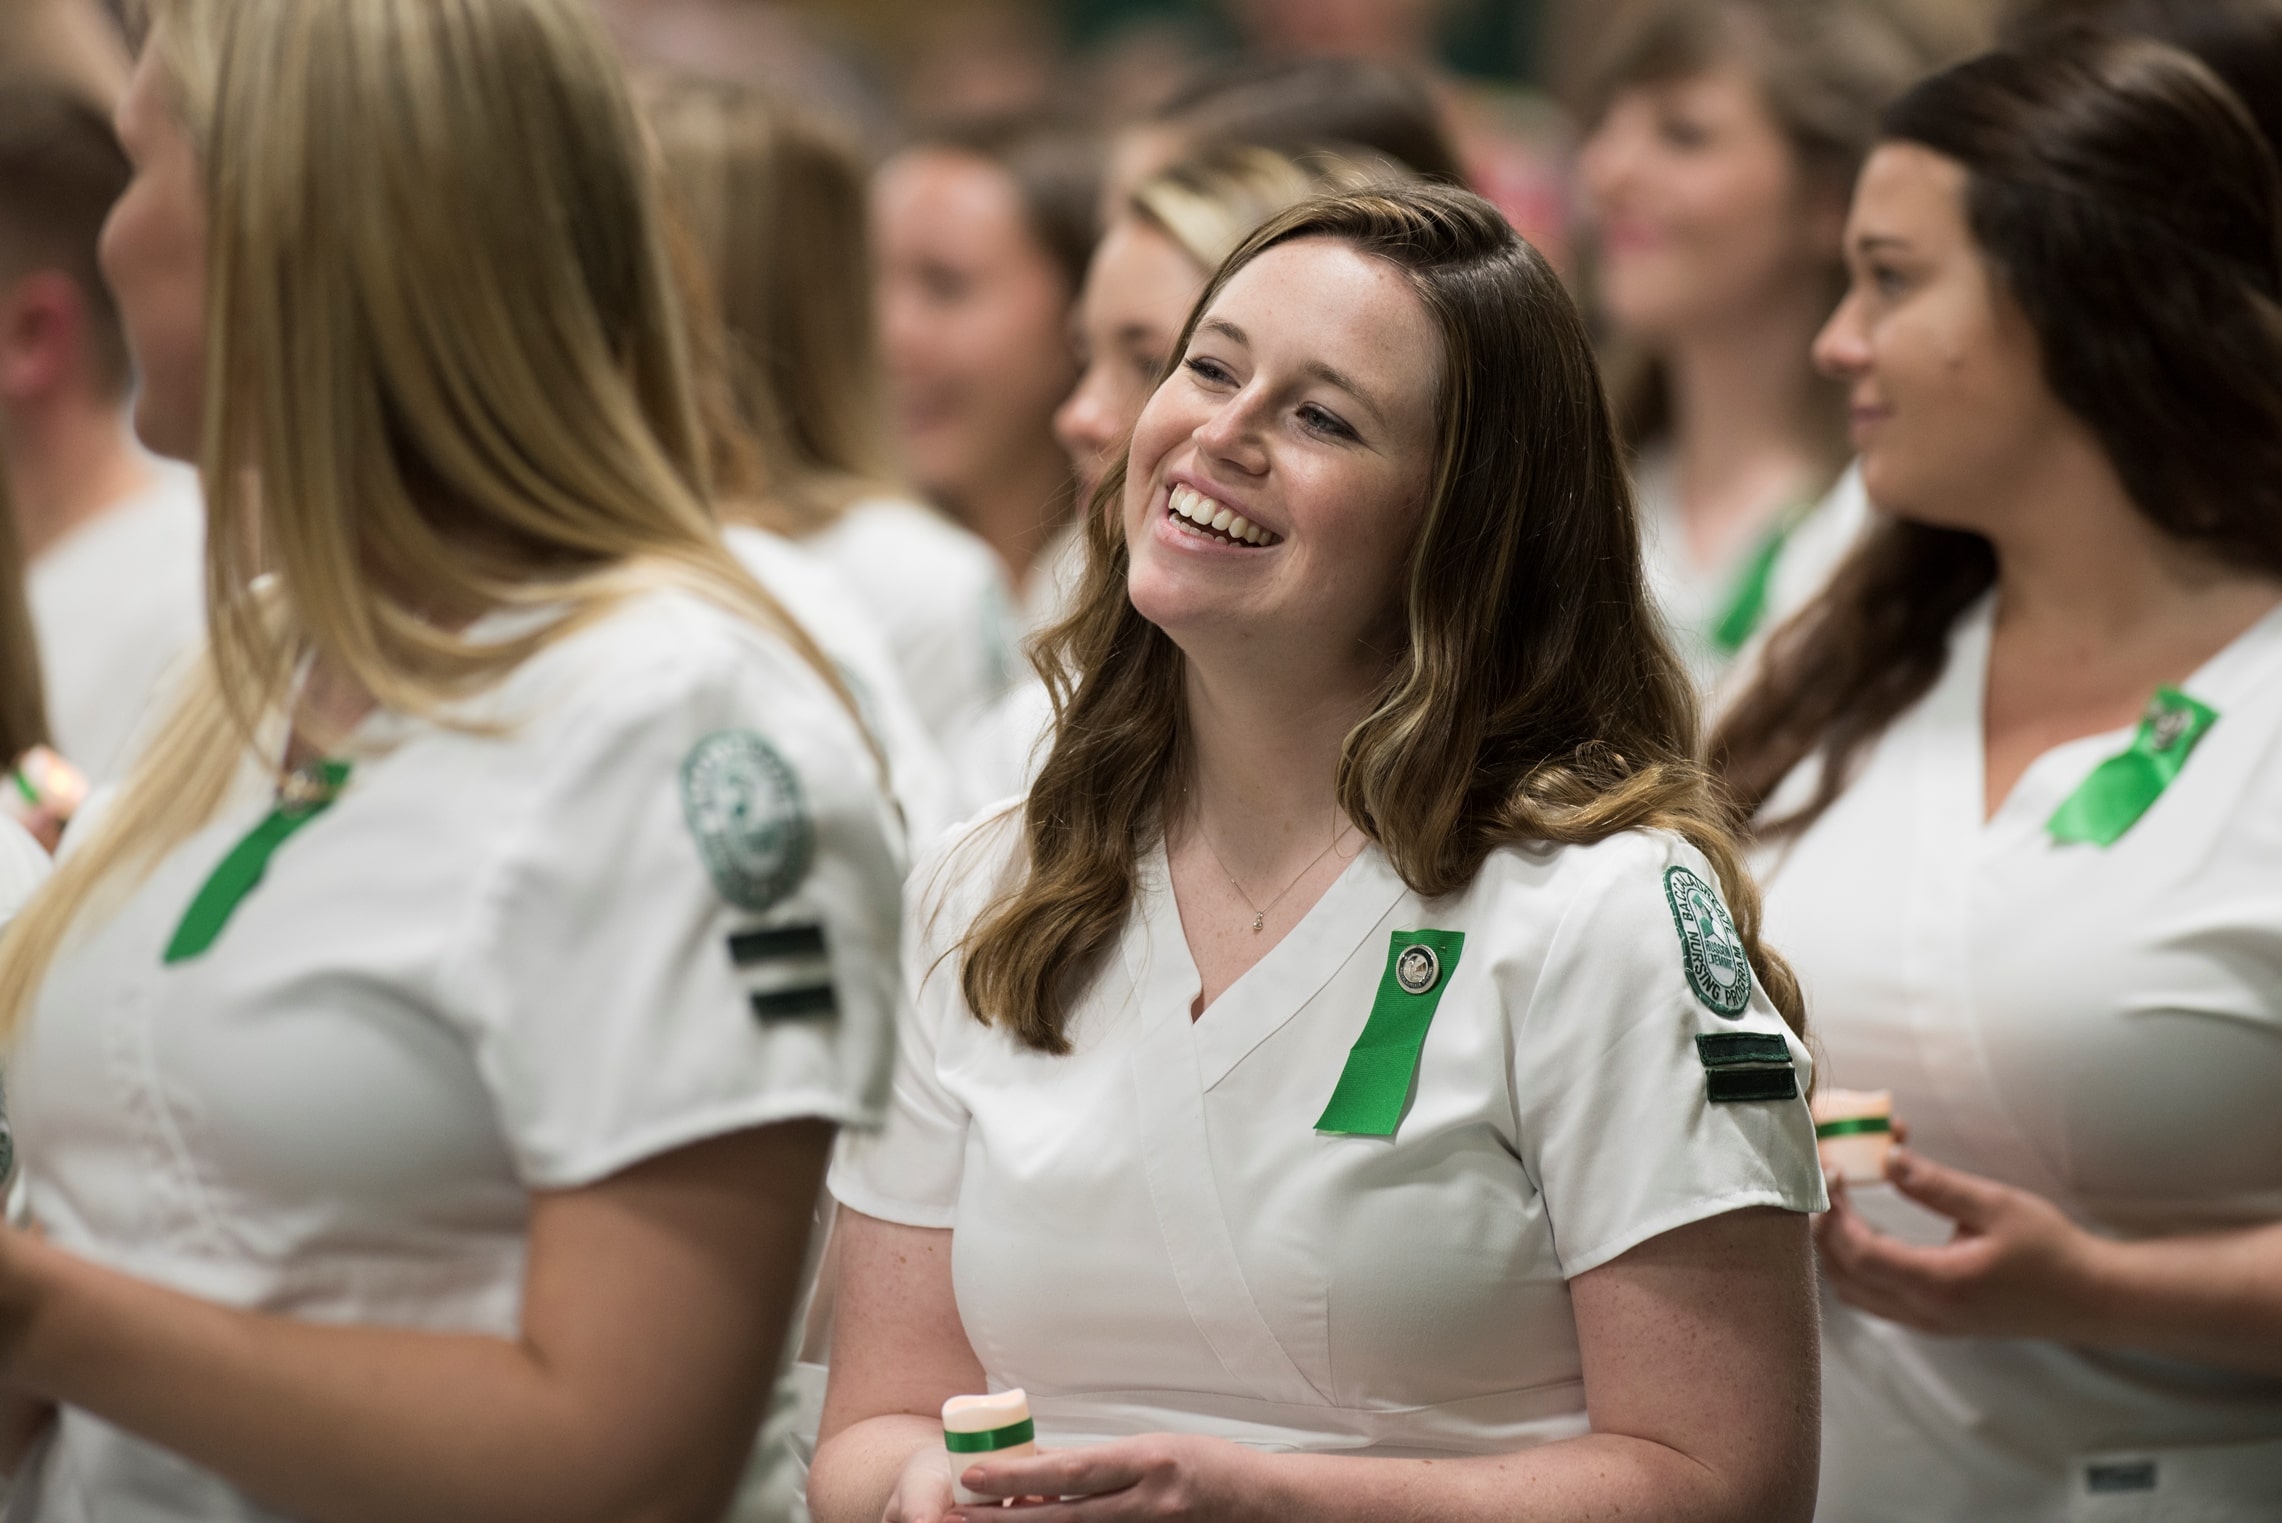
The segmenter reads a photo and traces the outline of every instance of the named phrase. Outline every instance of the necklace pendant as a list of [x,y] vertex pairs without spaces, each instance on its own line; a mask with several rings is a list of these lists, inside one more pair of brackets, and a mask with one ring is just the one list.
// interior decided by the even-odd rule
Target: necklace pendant
[[1259,934],[1263,931],[1264,919],[1264,912],[1255,914],[1251,927],[1254,934]]

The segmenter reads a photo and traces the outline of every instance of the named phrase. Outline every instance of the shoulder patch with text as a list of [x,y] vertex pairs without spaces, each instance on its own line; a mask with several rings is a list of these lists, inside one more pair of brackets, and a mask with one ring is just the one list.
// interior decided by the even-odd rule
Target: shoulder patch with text
[[684,815],[710,875],[721,894],[737,907],[756,912],[768,910],[796,890],[807,876],[813,858],[813,825],[796,775],[775,748],[752,730],[733,730],[714,733],[695,744],[682,763],[680,779]]
[[1688,868],[1674,865],[1663,875],[1666,896],[1681,945],[1684,968],[1689,985],[1699,1001],[1719,1016],[1731,1018],[1741,1015],[1751,999],[1751,974],[1746,953],[1728,910],[1716,892]]

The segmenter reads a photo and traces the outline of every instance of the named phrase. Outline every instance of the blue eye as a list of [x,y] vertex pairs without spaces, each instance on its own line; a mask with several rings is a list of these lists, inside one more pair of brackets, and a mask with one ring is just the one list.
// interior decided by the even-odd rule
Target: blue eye
[[1215,361],[1201,357],[1192,357],[1184,362],[1185,368],[1205,382],[1216,384],[1228,384],[1232,379],[1229,373]]
[[1304,424],[1311,430],[1327,437],[1352,440],[1357,437],[1353,430],[1344,421],[1316,404],[1307,404],[1300,409],[1300,415]]

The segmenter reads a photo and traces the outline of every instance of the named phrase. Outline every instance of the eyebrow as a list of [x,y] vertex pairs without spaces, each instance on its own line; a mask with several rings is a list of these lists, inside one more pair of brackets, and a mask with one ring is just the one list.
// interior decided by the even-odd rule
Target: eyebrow
[[1909,241],[1896,235],[1874,233],[1863,235],[1854,240],[1854,248],[1859,252],[1867,252],[1883,249],[1906,251],[1911,247]]
[[[1350,395],[1383,423],[1386,418],[1384,410],[1371,395],[1348,375],[1327,363],[1318,360],[1307,362],[1302,368],[1302,373],[1326,383]],[[1250,339],[1242,328],[1224,318],[1207,318],[1199,325],[1200,330],[1219,333],[1240,344],[1250,348]]]

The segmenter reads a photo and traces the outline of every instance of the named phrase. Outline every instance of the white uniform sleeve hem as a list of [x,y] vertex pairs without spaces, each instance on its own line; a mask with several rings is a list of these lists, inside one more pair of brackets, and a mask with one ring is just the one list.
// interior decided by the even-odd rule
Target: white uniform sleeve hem
[[826,1182],[826,1190],[839,1204],[869,1217],[903,1226],[949,1230],[956,1225],[956,1205],[943,1207],[918,1205],[877,1194],[845,1176],[847,1171],[835,1166]]
[[558,1164],[528,1172],[525,1185],[534,1190],[567,1190],[595,1184],[641,1163],[688,1146],[746,1130],[799,1120],[824,1120],[841,1127],[876,1127],[882,1120],[877,1109],[847,1095],[824,1089],[804,1089],[768,1094],[676,1116],[668,1123],[614,1139],[609,1145],[576,1153]]
[[1613,1260],[1655,1237],[1687,1225],[1739,1210],[1762,1206],[1772,1206],[1801,1214],[1813,1214],[1827,1209],[1827,1201],[1819,1181],[1811,1192],[1764,1186],[1696,1199],[1663,1214],[1632,1225],[1621,1235],[1576,1254],[1560,1254],[1564,1279],[1572,1279]]

